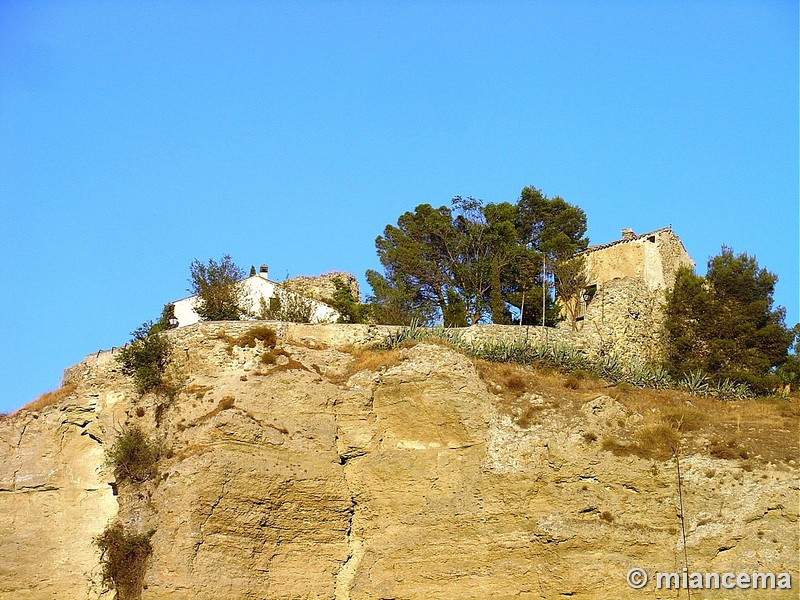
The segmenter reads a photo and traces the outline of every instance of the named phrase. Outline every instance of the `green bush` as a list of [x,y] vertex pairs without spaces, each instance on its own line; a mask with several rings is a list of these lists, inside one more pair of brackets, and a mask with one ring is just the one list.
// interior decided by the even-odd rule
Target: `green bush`
[[335,290],[331,298],[326,298],[324,301],[340,313],[339,323],[364,323],[366,316],[366,308],[353,293],[352,289],[339,277],[333,279]]
[[157,388],[162,382],[162,377],[166,369],[171,354],[172,346],[168,339],[161,333],[150,333],[153,327],[152,322],[146,322],[132,333],[132,341],[118,352],[116,359],[120,364],[125,375],[133,376],[137,391],[142,394]]
[[246,291],[241,282],[244,278],[244,271],[234,263],[229,255],[224,255],[219,263],[211,258],[207,264],[195,259],[190,266],[191,278],[191,292],[198,297],[196,312],[204,320],[215,321],[238,320],[247,314],[246,305]]
[[147,561],[152,552],[151,538],[153,533],[145,534],[136,534],[126,532],[121,524],[116,523],[107,527],[101,535],[94,540],[101,551],[102,573],[102,580],[107,589],[115,591],[117,600],[131,600],[140,598],[142,590]]
[[310,299],[290,291],[279,289],[275,289],[275,295],[270,298],[268,303],[263,297],[259,299],[260,308],[258,312],[257,317],[262,320],[267,320],[298,323],[310,323],[314,314],[314,302]]
[[161,445],[156,441],[152,440],[137,426],[130,426],[125,429],[106,453],[106,462],[113,468],[113,472],[117,481],[130,481],[136,483],[140,483],[147,480],[156,475],[158,462],[162,453]]

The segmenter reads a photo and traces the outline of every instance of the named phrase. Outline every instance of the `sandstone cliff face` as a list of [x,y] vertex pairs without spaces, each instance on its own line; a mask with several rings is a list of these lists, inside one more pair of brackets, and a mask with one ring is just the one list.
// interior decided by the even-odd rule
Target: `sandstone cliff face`
[[[272,366],[261,363],[262,347],[227,349],[219,333],[236,334],[248,324],[202,324],[173,332],[174,360],[185,385],[173,403],[151,395],[139,399],[109,353],[88,359],[67,373],[78,389],[64,402],[35,414],[17,414],[0,423],[0,598],[99,598],[100,556],[92,541],[113,518],[137,532],[154,531],[142,597],[155,599],[282,598],[378,599],[383,598],[606,598],[675,597],[675,592],[633,591],[624,578],[634,565],[653,571],[681,571],[683,559],[674,461],[614,456],[595,440],[640,417],[620,402],[597,393],[530,391],[509,405],[496,385],[483,381],[471,360],[442,346],[422,344],[401,350],[367,369],[353,371],[354,357],[340,346],[379,335],[375,328],[336,326],[281,326],[279,345],[286,352]],[[738,463],[697,454],[682,459],[688,557],[692,571],[789,571],[797,587],[798,472],[793,464],[760,464],[749,472]],[[103,464],[103,452],[125,424],[139,423],[172,450],[160,461],[158,478],[139,484],[116,483]]]

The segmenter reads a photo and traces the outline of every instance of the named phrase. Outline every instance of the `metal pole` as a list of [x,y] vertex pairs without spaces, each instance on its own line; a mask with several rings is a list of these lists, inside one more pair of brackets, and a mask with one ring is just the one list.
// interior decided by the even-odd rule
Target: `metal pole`
[[547,291],[546,272],[546,260],[543,254],[543,268],[542,291],[542,326],[545,327],[546,298]]

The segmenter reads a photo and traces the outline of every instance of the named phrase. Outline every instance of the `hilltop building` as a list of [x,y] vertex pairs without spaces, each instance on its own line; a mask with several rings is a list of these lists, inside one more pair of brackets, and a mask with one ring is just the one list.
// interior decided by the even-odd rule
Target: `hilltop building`
[[[579,298],[561,301],[580,303],[575,326],[588,338],[594,338],[594,344],[606,353],[614,353],[621,357],[644,356],[650,359],[657,358],[661,350],[665,292],[673,288],[678,269],[683,266],[694,267],[694,262],[671,226],[643,234],[636,234],[630,229],[622,229],[622,238],[609,243],[593,246],[579,254],[585,258],[587,286]],[[572,327],[571,323],[565,320],[560,327]]]
[[[268,268],[267,264],[262,264],[258,272],[245,279],[241,283],[245,291],[246,311],[254,317],[265,317],[264,313],[271,310],[276,312],[283,305],[285,309],[287,303],[302,305],[309,315],[310,323],[336,323],[340,316],[339,312],[324,302],[309,294],[298,293],[290,284],[291,280],[281,283],[275,282],[268,279]],[[198,301],[198,296],[192,296],[173,302],[174,314],[178,321],[178,328],[199,322],[201,319],[195,309]],[[312,282],[315,278],[302,278]],[[314,287],[308,284],[308,290]]]

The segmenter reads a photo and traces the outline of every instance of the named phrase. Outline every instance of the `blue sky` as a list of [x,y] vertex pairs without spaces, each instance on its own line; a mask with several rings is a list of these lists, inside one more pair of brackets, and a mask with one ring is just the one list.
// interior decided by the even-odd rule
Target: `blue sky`
[[782,1],[332,2],[53,2],[3,0],[0,4],[0,282],[0,411],[9,411],[58,386],[62,370],[98,349],[122,345],[140,322],[157,317],[164,303],[187,295],[190,262],[230,254],[243,268],[268,262],[273,279],[344,269],[363,279],[365,269],[379,267],[373,242],[387,224],[420,203],[447,204],[454,195],[473,196],[489,202],[514,201],[526,184],[580,206],[587,212],[591,243],[614,241],[624,226],[641,233],[671,224],[704,273],[706,260],[725,244],[749,253],[780,278],[775,301],[787,308],[787,323],[798,322],[798,3]]

